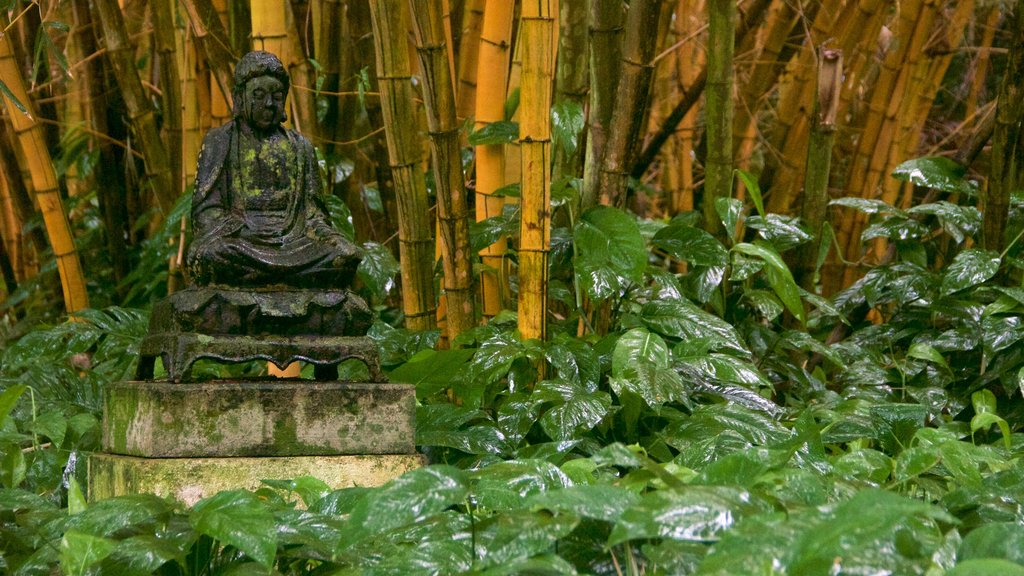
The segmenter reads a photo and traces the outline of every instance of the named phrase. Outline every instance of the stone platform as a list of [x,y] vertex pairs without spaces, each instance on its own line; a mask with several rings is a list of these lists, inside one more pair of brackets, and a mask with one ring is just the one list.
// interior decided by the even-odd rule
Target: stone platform
[[262,486],[261,481],[265,479],[290,479],[303,476],[316,477],[335,489],[357,486],[368,487],[381,485],[402,474],[424,465],[423,457],[415,454],[397,455],[289,457],[235,458],[142,458],[105,454],[95,454],[89,457],[89,500],[93,501],[126,494],[153,493],[164,497],[171,497],[189,506],[220,491],[239,488],[254,490]]
[[415,454],[415,392],[413,386],[404,384],[327,382],[267,379],[252,381],[216,381],[197,383],[173,383],[165,381],[137,381],[114,384],[107,388],[104,400],[103,449],[106,453],[154,458],[183,457],[365,455]]

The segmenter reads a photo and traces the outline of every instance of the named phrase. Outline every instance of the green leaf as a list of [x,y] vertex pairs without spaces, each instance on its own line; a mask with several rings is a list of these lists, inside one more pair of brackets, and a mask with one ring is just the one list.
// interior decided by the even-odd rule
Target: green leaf
[[485,125],[469,134],[468,138],[468,142],[471,146],[486,145],[507,144],[516,141],[519,137],[519,125],[517,122],[505,121],[497,121]]
[[750,173],[741,169],[735,169],[734,172],[744,185],[754,204],[759,216],[763,218],[765,217],[762,195],[756,178]]
[[0,445],[3,449],[4,454],[0,460],[0,483],[9,488],[16,488],[25,480],[26,476],[27,466],[24,454],[19,445],[15,444]]
[[641,397],[650,407],[656,407],[668,402],[677,402],[688,403],[688,397],[681,378],[669,365],[669,349],[661,337],[642,328],[634,328],[619,338],[612,356],[612,376],[610,384],[615,393],[621,397],[626,390]]
[[67,419],[60,413],[56,411],[49,411],[41,414],[28,426],[30,430],[49,439],[52,443],[54,447],[60,447],[63,443],[67,431],[68,423]]
[[829,205],[840,206],[852,208],[869,215],[884,213],[900,215],[905,215],[905,212],[888,204],[880,200],[863,198],[845,197],[830,201]]
[[1001,264],[1001,259],[997,252],[981,249],[968,249],[959,253],[947,268],[943,277],[941,291],[944,296],[982,283],[993,277],[998,271]]
[[567,512],[579,516],[607,522],[616,522],[624,511],[638,503],[640,499],[639,495],[624,488],[603,484],[574,486],[539,493],[526,500],[526,506],[530,508],[542,508],[557,512]]
[[746,224],[749,228],[758,230],[760,235],[778,250],[784,251],[812,240],[812,236],[799,227],[797,218],[775,214],[769,214],[765,217],[753,216],[747,219]]
[[233,490],[223,492],[201,500],[193,507],[189,515],[190,522],[196,531],[234,547],[268,569],[273,565],[277,549],[277,537],[274,518],[268,508],[251,492],[244,490]]
[[383,300],[395,285],[394,278],[400,268],[397,261],[387,247],[371,242],[366,242],[363,247],[363,258],[358,267],[357,272],[359,277],[368,288],[376,299]]
[[976,559],[1002,559],[1024,565],[1024,527],[1016,523],[993,523],[980,526],[968,533],[962,541],[956,557],[962,561]]
[[958,564],[951,570],[945,573],[945,576],[1024,576],[1024,567],[1016,563],[1001,559],[971,559]]
[[468,484],[465,474],[459,469],[449,466],[428,466],[407,473],[389,482],[382,487],[369,493],[353,507],[349,517],[349,538],[355,540],[379,534],[419,521],[464,501],[468,492]]
[[912,345],[907,353],[908,357],[916,358],[934,363],[944,368],[947,373],[952,373],[950,368],[947,362],[940,352],[930,345],[919,342]]
[[655,247],[665,251],[674,258],[699,266],[719,267],[727,264],[728,252],[716,238],[704,231],[690,226],[671,224],[656,232],[651,242]]
[[[579,518],[569,514],[552,515],[548,513],[517,510],[510,513],[495,515],[477,522],[474,530],[475,552],[477,556],[476,569],[495,567],[495,571],[487,574],[542,574],[546,572],[535,572],[536,564],[528,560],[543,555],[549,555],[555,548],[556,542],[568,535],[579,523]],[[517,565],[530,567],[521,570],[505,571]],[[561,566],[565,563],[559,563],[554,566]]]
[[13,409],[20,397],[29,388],[25,385],[21,384],[16,384],[9,387],[0,394],[0,427]]
[[915,206],[906,211],[910,214],[927,214],[935,216],[940,219],[944,230],[949,234],[959,243],[963,242],[965,237],[977,234],[981,227],[982,221],[982,213],[978,208],[971,206],[962,206],[945,201]]
[[69,529],[64,535],[60,544],[60,556],[62,573],[72,576],[78,576],[86,574],[90,567],[101,561],[112,553],[116,546],[115,542],[109,539],[95,536]]
[[594,427],[608,414],[612,407],[612,399],[608,393],[599,391],[589,392],[581,385],[562,380],[548,380],[539,384],[534,393],[540,399],[554,401],[556,405],[544,413],[540,420],[541,427],[549,437],[555,440],[569,440],[577,438]]
[[426,397],[449,387],[453,384],[452,375],[467,368],[469,360],[473,357],[475,350],[471,349],[461,349],[436,351],[428,349],[418,352],[405,363],[392,370],[389,374],[389,381],[415,385],[419,397]]
[[740,220],[743,214],[743,202],[734,198],[716,198],[715,203],[715,209],[722,223],[729,238],[734,242],[736,241],[737,227]]
[[788,267],[776,251],[768,245],[759,242],[754,244],[742,243],[735,245],[732,249],[742,253],[761,258],[767,265],[765,271],[768,282],[773,290],[793,316],[803,324],[807,323],[799,290]]
[[572,482],[559,468],[549,462],[538,460],[508,460],[485,467],[472,473],[475,483],[472,491],[481,507],[497,511],[511,510],[521,508],[523,499],[537,494],[571,486]]
[[642,307],[640,317],[645,326],[665,336],[688,342],[691,349],[701,348],[697,344],[703,344],[705,349],[728,349],[743,353],[748,353],[739,335],[730,324],[683,299],[660,299],[648,302]]
[[0,79],[0,90],[22,114],[31,118],[33,117],[29,112],[24,104],[18,99],[4,82]]
[[566,157],[572,156],[578,146],[578,138],[584,127],[585,117],[583,107],[574,100],[558,100],[551,109],[551,126],[554,146],[561,147]]
[[70,476],[68,480],[68,515],[74,515],[87,510],[87,501],[77,481],[74,476]]
[[600,206],[584,212],[573,233],[576,250],[575,269],[576,279],[591,298],[598,300],[617,295],[629,285],[641,282],[647,261],[647,251],[636,220],[630,215],[614,208]]
[[894,169],[892,176],[898,180],[911,182],[915,185],[939,190],[955,194],[962,194],[973,196],[977,194],[977,185],[965,179],[966,168],[952,159],[944,157],[923,157],[906,161],[902,163]]
[[729,529],[743,511],[750,508],[750,494],[739,489],[721,486],[690,486],[681,491],[663,490],[644,495],[638,503],[625,510],[613,528],[607,543],[610,547],[631,540],[662,538],[682,541],[715,542],[721,533]]
[[300,497],[307,508],[314,505],[322,498],[331,492],[331,488],[326,483],[319,479],[311,476],[302,476],[293,479],[283,480],[261,480],[262,483],[277,489],[296,493]]

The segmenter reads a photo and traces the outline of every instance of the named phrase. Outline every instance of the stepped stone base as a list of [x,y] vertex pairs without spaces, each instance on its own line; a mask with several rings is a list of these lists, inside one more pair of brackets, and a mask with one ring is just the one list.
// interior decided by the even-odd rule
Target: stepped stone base
[[244,488],[254,490],[262,486],[261,479],[290,479],[303,476],[316,477],[335,489],[357,486],[369,487],[381,485],[404,473],[424,465],[424,458],[419,455],[398,455],[232,458],[142,458],[105,454],[94,454],[89,459],[89,501],[129,494],[150,493],[173,498],[189,506],[204,498],[223,490]]
[[323,382],[269,379],[256,381],[220,381],[197,383],[172,383],[164,381],[125,382],[112,385],[106,390],[104,403],[103,450],[108,453],[146,457],[208,457],[415,454],[415,387],[406,384]]

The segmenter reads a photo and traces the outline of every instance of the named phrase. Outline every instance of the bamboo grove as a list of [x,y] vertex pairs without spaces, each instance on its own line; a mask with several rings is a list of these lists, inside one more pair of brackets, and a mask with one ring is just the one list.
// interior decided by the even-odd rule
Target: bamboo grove
[[[798,217],[815,239],[792,265],[804,289],[828,295],[853,282],[890,253],[884,240],[861,243],[866,216],[828,203],[829,199],[852,196],[909,208],[934,191],[889,177],[894,167],[913,157],[945,155],[981,181],[985,247],[1003,247],[1010,192],[1019,188],[1022,58],[1024,2],[998,0],[551,0],[57,0],[33,2],[7,1],[0,47],[4,118],[0,130],[0,254],[7,323],[63,304],[66,313],[108,303],[140,305],[180,285],[185,222],[167,234],[164,223],[183,212],[203,132],[230,119],[231,65],[249,49],[277,52],[292,73],[289,121],[318,146],[330,195],[345,204],[357,240],[386,248],[400,263],[400,289],[389,292],[410,330],[443,329],[447,341],[508,309],[517,311],[522,337],[543,338],[547,319],[570,313],[548,301],[553,226],[564,226],[598,204],[627,208],[642,218],[669,219],[690,211],[703,215],[705,230],[720,236],[715,199],[747,197],[752,191],[733,177],[735,168],[755,175],[767,211]],[[581,332],[602,331],[603,304],[578,298]],[[486,235],[486,246],[474,246],[470,230],[504,218],[515,224]],[[142,267],[165,280],[156,290],[135,290]],[[819,275],[812,263],[827,252]]]

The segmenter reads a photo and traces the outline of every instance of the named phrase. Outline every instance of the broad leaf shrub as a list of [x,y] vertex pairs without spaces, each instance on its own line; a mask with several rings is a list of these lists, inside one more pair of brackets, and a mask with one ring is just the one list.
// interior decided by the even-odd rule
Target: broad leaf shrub
[[[49,574],[58,566],[66,574],[678,574],[723,575],[813,574],[1008,575],[1024,573],[1024,477],[1021,392],[1024,385],[1024,292],[1018,286],[1021,248],[1015,240],[1003,254],[972,247],[982,219],[976,208],[944,200],[901,210],[877,201],[838,199],[836,210],[860,210],[872,216],[864,241],[884,238],[895,248],[861,280],[829,301],[798,288],[785,261],[790,249],[812,240],[794,219],[764,213],[753,179],[747,178],[755,213],[736,200],[721,200],[718,212],[731,236],[723,243],[701,230],[694,215],[683,214],[668,222],[643,222],[608,207],[566,215],[553,233],[552,296],[559,300],[548,341],[521,341],[511,312],[461,336],[451,350],[434,350],[437,333],[415,334],[378,322],[372,330],[392,379],[417,386],[418,443],[432,463],[378,488],[330,489],[315,478],[268,480],[259,491],[224,491],[189,508],[145,494],[86,504],[80,488],[82,452],[96,448],[98,396],[104,384],[128,375],[145,316],[121,309],[85,313],[82,322],[31,332],[1,355],[0,573]],[[895,174],[970,200],[973,186],[941,161],[918,161]],[[391,263],[365,269],[368,288],[383,293]],[[514,211],[477,226],[479,234],[513,229]],[[585,310],[599,311],[605,325],[578,335]],[[571,198],[576,187],[561,182],[558,197]]]

